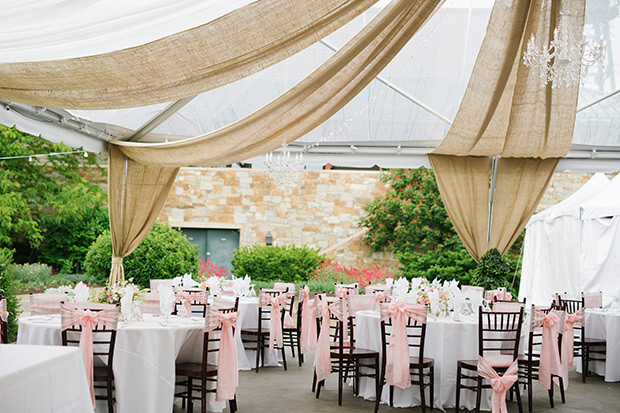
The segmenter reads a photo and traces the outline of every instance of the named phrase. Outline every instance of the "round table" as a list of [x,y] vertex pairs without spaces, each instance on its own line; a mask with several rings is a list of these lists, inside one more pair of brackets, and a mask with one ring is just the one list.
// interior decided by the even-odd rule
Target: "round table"
[[[116,394],[116,408],[118,413],[153,412],[171,412],[174,401],[175,381],[175,362],[201,362],[204,319],[200,318],[179,319],[171,316],[168,324],[162,324],[159,317],[145,314],[144,321],[124,323],[119,323],[118,328],[113,366]],[[60,322],[60,315],[33,316],[19,319],[18,344],[61,345]],[[215,402],[214,394],[209,394],[208,403],[208,411],[222,411],[225,406],[225,402]]]
[[[593,339],[601,339],[607,341],[605,362],[590,362],[590,369],[597,374],[605,377],[605,381],[610,382],[616,382],[620,381],[620,309],[611,309],[607,310],[599,309],[586,309],[585,314],[586,337]],[[577,367],[577,371],[581,373],[581,358],[575,358],[575,363]]]
[[78,348],[48,346],[12,345],[0,345],[0,403],[2,411],[11,412],[34,413],[48,411],[61,412],[92,413],[93,409],[82,358]]
[[[437,318],[429,316],[427,322],[425,348],[424,356],[434,358],[435,362],[435,382],[434,407],[442,409],[453,408],[456,400],[456,373],[458,360],[472,360],[478,358],[478,328],[477,317],[467,317],[458,323],[447,317]],[[378,311],[374,310],[365,310],[356,313],[356,346],[381,352],[381,341],[380,318]],[[394,395],[394,406],[399,407],[420,406],[419,386],[412,386],[403,390],[395,386]],[[366,399],[374,399],[375,391],[374,379],[361,379],[360,386],[360,395]],[[461,390],[461,408],[475,409],[475,395],[473,391]],[[485,390],[482,399],[481,410],[490,410],[490,403],[491,391]],[[384,386],[381,398],[382,403],[387,404],[389,400],[389,386]]]

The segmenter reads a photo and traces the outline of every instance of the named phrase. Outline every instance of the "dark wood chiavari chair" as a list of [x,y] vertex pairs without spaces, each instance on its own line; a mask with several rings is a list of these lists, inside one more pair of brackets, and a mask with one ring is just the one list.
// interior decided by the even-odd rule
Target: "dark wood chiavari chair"
[[[95,384],[93,389],[105,389],[106,395],[95,395],[96,400],[107,400],[108,413],[113,413],[115,400],[114,394],[115,390],[113,368],[113,362],[117,329],[109,329],[104,326],[95,326],[92,331],[93,343],[93,356],[106,360],[104,366],[94,364],[93,383],[101,382],[105,384],[99,385]],[[74,325],[61,332],[62,346],[79,346],[80,337],[82,330],[81,325]],[[95,304],[87,304],[85,305],[77,304],[75,308],[87,308],[93,311],[101,311],[107,308],[111,308],[115,305]],[[66,303],[60,302],[61,307]]]
[[[175,369],[175,376],[187,378],[175,384],[185,388],[174,396],[183,398],[183,408],[187,400],[187,411],[193,412],[193,400],[201,400],[201,413],[206,413],[206,404],[207,393],[216,393],[216,387],[208,389],[208,383],[217,383],[217,365],[209,364],[208,358],[219,352],[220,342],[221,338],[219,333],[221,330],[221,326],[212,331],[203,333],[203,340],[202,359],[201,363],[177,363]],[[239,298],[237,297],[232,307],[217,307],[217,310],[223,313],[232,313],[238,311]],[[229,401],[230,412],[237,411],[236,396]],[[195,380],[199,381],[195,386],[193,382]],[[194,392],[199,392],[199,395],[195,395]]]
[[[256,365],[255,370],[257,374],[262,363],[264,366],[264,349],[270,347],[268,343],[270,334],[270,329],[262,325],[269,322],[271,318],[270,306],[263,306],[259,305],[258,314],[258,324],[257,328],[245,329],[241,329],[242,340],[245,350],[256,350]],[[264,293],[272,297],[276,297],[286,292],[279,290],[259,289],[259,296]],[[287,366],[284,344],[279,350],[281,351],[283,367],[286,372]],[[281,321],[283,324],[285,308],[280,307]]]
[[[506,357],[506,362],[501,365],[491,362],[492,367],[501,375],[509,367],[508,359],[517,360],[523,317],[523,308],[518,312],[483,311],[479,306],[478,335],[478,350],[479,356],[487,358],[501,356]],[[484,379],[477,373],[478,365],[478,360],[458,360],[457,365],[457,382],[455,410],[460,412],[460,389],[466,389],[476,392],[476,412],[480,412],[482,389],[491,389],[491,385],[483,383]],[[520,413],[523,412],[520,394],[517,381],[514,386]],[[475,385],[463,384],[463,380],[475,382]],[[471,373],[465,376],[464,371]]]
[[[339,319],[330,310],[330,340],[332,344],[330,350],[330,356],[332,364],[332,373],[338,373],[338,405],[342,406],[342,394],[345,377],[349,378],[353,378],[359,389],[359,378],[364,377],[374,378],[376,385],[376,398],[380,400],[379,385],[379,375],[380,371],[379,358],[379,353],[375,351],[352,346],[345,343],[345,337],[346,333],[342,334],[345,330],[343,321]],[[316,398],[319,398],[321,389],[325,384],[325,379],[318,382],[316,390]],[[345,301],[341,298],[330,298],[343,306]],[[317,295],[317,299],[328,299],[321,295]],[[313,380],[313,388],[316,381],[316,373]],[[378,403],[375,408],[375,413],[378,411]],[[320,333],[320,323],[319,325],[319,335]],[[373,372],[365,372],[371,370]]]
[[[0,344],[7,344],[8,342],[8,320],[6,321],[2,320],[1,316],[0,318]],[[1,303],[4,299],[4,305],[6,305],[7,301],[5,297],[1,295],[0,296],[0,301]]]
[[290,347],[293,358],[296,357],[295,349],[297,349],[299,367],[301,367],[304,361],[303,353],[301,355],[301,344],[300,340],[301,332],[301,311],[302,313],[301,301],[297,301],[297,315],[294,314],[295,302],[295,296],[294,291],[292,294],[288,289],[285,291],[289,296],[285,311],[287,311],[294,323],[293,327],[283,327],[283,337],[284,347]]
[[[583,327],[574,327],[574,357],[580,357],[582,365],[582,382],[586,384],[586,378],[590,373],[589,369],[591,361],[600,361],[605,362],[606,358],[606,340],[587,338],[585,324]],[[563,298],[561,294],[557,294],[562,307],[569,314],[575,313],[585,307],[583,296],[578,300]],[[563,297],[566,297],[566,293],[564,293]]]
[[[519,356],[519,384],[523,386],[528,391],[528,411],[532,413],[532,403],[533,381],[539,379],[540,357],[542,342],[542,330],[535,331],[531,327],[528,336],[528,349],[525,354]],[[565,403],[565,396],[563,382],[563,378],[558,376],[562,404]],[[554,393],[553,384],[548,392],[551,407],[554,408]],[[562,334],[559,334],[557,345],[559,354],[561,352]],[[553,309],[559,309],[553,305],[552,307],[543,309],[539,308],[542,312],[547,313]],[[534,304],[532,306],[530,315],[534,313]]]
[[[422,323],[409,317],[406,319],[406,330],[410,349],[413,348],[418,356],[411,356],[409,366],[412,385],[417,385],[420,391],[422,412],[426,413],[426,404],[425,389],[429,387],[429,395],[430,409],[433,410],[434,390],[434,359],[430,358],[424,357],[424,353],[426,329],[426,323]],[[381,395],[385,379],[387,352],[391,337],[392,318],[381,322],[382,355],[381,382],[379,393]],[[394,386],[390,386],[389,391],[389,404],[393,408]]]
[[[203,296],[199,299],[195,296],[190,300],[190,304],[191,314],[188,314],[188,316],[195,316],[204,318],[206,313],[207,300],[208,296],[208,291],[200,288],[182,288],[181,291],[191,294]],[[183,307],[183,303],[181,300],[177,299],[174,306],[172,315],[178,315],[178,310]]]

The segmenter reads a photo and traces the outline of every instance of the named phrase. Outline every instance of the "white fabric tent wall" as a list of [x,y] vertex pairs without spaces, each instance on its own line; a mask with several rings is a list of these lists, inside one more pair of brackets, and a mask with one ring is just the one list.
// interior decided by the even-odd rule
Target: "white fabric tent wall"
[[587,200],[593,197],[609,185],[609,180],[602,174],[595,174],[586,184],[575,193],[563,201],[532,217],[526,226],[519,299],[527,298],[528,303],[540,305],[548,305],[551,301],[553,293],[560,292],[567,292],[569,296],[578,296],[582,289],[580,265],[581,235],[580,206]]

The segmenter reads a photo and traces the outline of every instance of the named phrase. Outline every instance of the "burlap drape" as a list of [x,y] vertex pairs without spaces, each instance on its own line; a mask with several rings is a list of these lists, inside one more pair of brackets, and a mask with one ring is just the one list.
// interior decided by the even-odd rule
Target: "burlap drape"
[[111,145],[109,149],[109,212],[113,253],[110,279],[112,283],[125,279],[122,263],[122,258],[128,255],[137,248],[152,226],[168,195],[179,169],[142,165],[127,159],[116,146]]
[[368,8],[378,0],[259,0],[201,26],[175,34],[147,44],[109,53],[79,58],[48,61],[0,64],[0,97],[9,100],[39,106],[69,109],[108,109],[155,104],[198,94],[243,78],[281,61],[307,47],[336,30]]
[[[571,10],[571,23],[578,33],[583,25],[585,3],[579,0],[561,1],[527,0],[497,0],[493,9],[487,31],[463,100],[451,129],[441,145],[428,156],[435,172],[441,194],[451,219],[465,246],[476,260],[490,248],[497,247],[502,253],[507,251],[524,227],[540,199],[559,160],[568,152],[573,131],[578,91],[578,87],[540,87],[539,70],[523,66],[523,52],[531,33],[535,34],[538,45],[548,44],[562,9]],[[487,243],[489,209],[489,156],[499,156],[490,238]]]
[[[133,251],[144,237],[161,208],[179,167],[186,165],[214,166],[232,163],[265,153],[278,147],[284,137],[289,142],[302,136],[338,111],[368,84],[389,62],[427,20],[442,1],[439,0],[394,0],[357,35],[325,63],[289,91],[256,112],[224,128],[209,134],[173,143],[149,144],[117,141],[110,144],[110,192],[115,194],[115,198],[110,197],[110,205],[121,210],[110,213],[110,218],[115,256],[123,257]],[[111,281],[123,278],[122,269],[113,265]],[[149,195],[142,202],[140,197]],[[124,198],[125,204],[119,204]]]

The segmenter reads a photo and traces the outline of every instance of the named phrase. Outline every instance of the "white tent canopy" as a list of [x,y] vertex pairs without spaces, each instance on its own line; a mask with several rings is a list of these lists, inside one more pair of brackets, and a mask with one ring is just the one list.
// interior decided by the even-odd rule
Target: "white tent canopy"
[[620,292],[618,280],[620,270],[620,175],[610,181],[603,174],[595,174],[584,186],[571,196],[558,204],[532,217],[527,225],[524,243],[523,263],[519,296],[534,304],[546,305],[550,303],[553,294],[566,292],[568,296],[577,298],[584,291],[603,291],[605,306]]
[[[459,106],[485,32],[493,0],[446,0],[443,6],[412,39],[376,80],[331,118],[292,144],[292,151],[304,152],[306,164],[352,166],[415,167],[427,163],[426,153],[435,148],[447,132]],[[39,108],[0,100],[9,109],[0,111],[0,123],[12,125],[50,140],[101,152],[107,140],[171,141],[208,133],[230,124],[251,113],[285,92],[326,60],[379,12],[386,1],[380,1],[360,16],[327,37],[287,59],[246,78],[188,99],[135,108],[108,110],[70,110]],[[58,0],[14,2],[0,11],[3,26],[0,30],[4,40],[0,48],[0,62],[33,61],[89,56],[138,46],[209,22],[253,2],[249,0],[120,1],[67,2]],[[613,59],[620,51],[617,33],[620,29],[619,5],[601,1],[587,1],[585,32],[589,40],[602,36],[608,45],[605,65],[591,68],[581,87],[572,150],[558,168],[585,171],[614,171],[620,156],[620,115],[617,109],[618,87],[615,80],[620,73],[620,59]],[[261,158],[246,160],[261,167]]]

